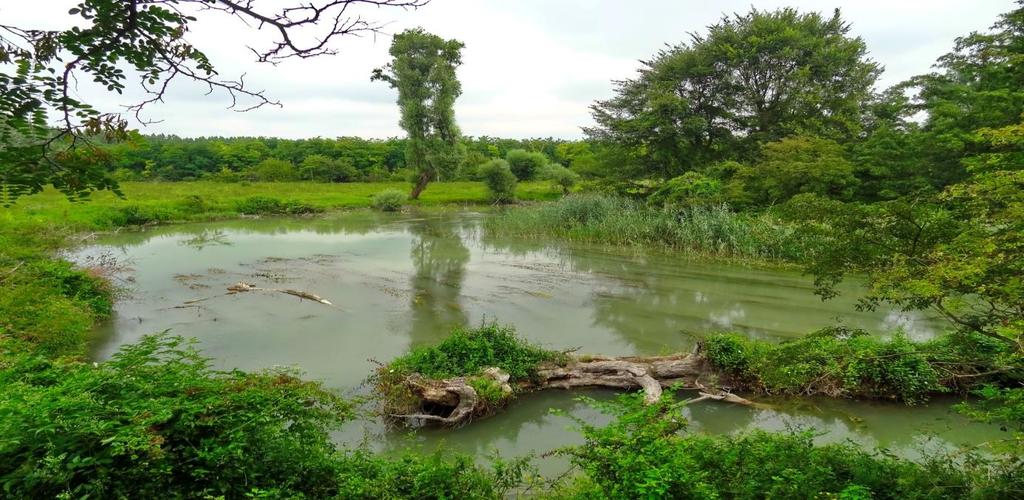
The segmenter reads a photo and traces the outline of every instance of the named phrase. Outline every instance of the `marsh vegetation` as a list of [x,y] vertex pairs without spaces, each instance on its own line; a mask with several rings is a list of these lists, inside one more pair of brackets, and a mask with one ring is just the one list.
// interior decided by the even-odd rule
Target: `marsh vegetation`
[[[102,112],[79,99],[69,83],[85,76],[119,94],[132,71],[143,78],[145,98],[132,112],[164,99],[170,80],[187,79],[256,108],[277,103],[240,81],[221,79],[208,57],[182,36],[197,18],[221,14],[272,26],[279,42],[253,51],[261,63],[329,55],[331,38],[380,31],[380,24],[345,13],[352,0],[322,1],[272,12],[253,2],[181,0],[173,3],[84,0],[70,12],[77,26],[60,32],[0,25],[0,329],[0,489],[11,497],[350,498],[497,498],[514,495],[571,498],[1017,498],[1024,492],[1024,133],[1024,8],[1018,3],[985,31],[963,35],[931,71],[884,90],[877,85],[882,69],[838,10],[830,15],[784,8],[728,15],[685,43],[665,46],[591,107],[594,122],[582,140],[464,137],[455,116],[465,44],[415,28],[392,35],[389,55],[370,76],[394,89],[405,139],[184,138],[139,135],[120,114]],[[301,28],[325,28],[310,47],[290,35]],[[381,0],[380,7],[418,7],[421,1]]]

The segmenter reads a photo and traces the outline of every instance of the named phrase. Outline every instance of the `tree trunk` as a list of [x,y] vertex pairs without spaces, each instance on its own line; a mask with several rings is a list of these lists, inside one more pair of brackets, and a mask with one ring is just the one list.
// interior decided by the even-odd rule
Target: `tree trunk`
[[420,176],[411,193],[409,197],[412,200],[417,200],[422,192],[426,187],[430,180],[430,176],[428,172],[423,172]]
[[[673,386],[701,391],[695,401],[711,399],[752,406],[763,406],[726,391],[710,388],[700,382],[703,377],[708,384],[717,376],[700,351],[688,354],[650,357],[575,357],[563,365],[544,364],[539,367],[535,378],[517,383],[518,392],[529,392],[541,390],[603,387],[627,390],[643,389],[645,404],[653,404],[661,399],[663,388]],[[438,380],[427,379],[416,373],[406,378],[405,383],[415,400],[406,413],[387,413],[388,417],[411,426],[438,424],[449,426],[465,425],[475,417],[487,416],[495,411],[494,405],[481,399],[466,377]],[[508,395],[515,391],[509,384],[509,375],[497,368],[489,368],[481,375],[497,382]]]

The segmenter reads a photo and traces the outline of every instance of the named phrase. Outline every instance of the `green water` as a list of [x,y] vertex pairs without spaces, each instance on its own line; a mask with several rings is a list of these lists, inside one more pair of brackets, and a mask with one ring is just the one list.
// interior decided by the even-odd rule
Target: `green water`
[[[372,360],[387,361],[414,346],[439,341],[451,327],[493,320],[514,324],[522,336],[548,347],[604,354],[655,354],[690,349],[695,334],[731,330],[757,338],[786,339],[838,322],[882,333],[901,328],[914,339],[927,339],[942,331],[943,322],[923,314],[886,311],[858,312],[853,306],[854,283],[841,298],[826,302],[813,295],[809,280],[795,272],[690,260],[678,255],[614,251],[594,246],[550,244],[489,238],[478,227],[486,214],[463,212],[416,216],[355,212],[321,219],[266,219],[178,225],[107,235],[75,253],[78,260],[111,255],[129,268],[120,274],[131,293],[118,303],[115,318],[97,332],[91,351],[100,360],[145,334],[164,330],[198,339],[205,354],[223,368],[255,369],[279,365],[299,366],[308,376],[349,394],[362,392],[361,382],[375,367]],[[951,412],[947,401],[921,408],[824,400],[772,412],[706,402],[687,410],[696,430],[730,432],[755,427],[770,429],[813,428],[822,431],[821,441],[852,441],[913,456],[922,447],[947,447],[999,438],[998,429],[968,422]],[[552,392],[527,396],[504,413],[456,431],[388,432],[371,422],[353,423],[336,435],[342,444],[368,440],[378,449],[398,449],[411,443],[431,447],[439,443],[481,455],[494,448],[507,456],[546,451],[579,440],[568,419],[550,414],[549,408],[559,408],[594,422],[603,419],[568,393]],[[289,288],[315,293],[335,304],[334,308],[272,291],[224,295],[227,287],[241,280],[267,288]],[[551,472],[565,465],[556,459],[544,459],[541,468]],[[609,397],[608,392],[590,392],[594,397]]]

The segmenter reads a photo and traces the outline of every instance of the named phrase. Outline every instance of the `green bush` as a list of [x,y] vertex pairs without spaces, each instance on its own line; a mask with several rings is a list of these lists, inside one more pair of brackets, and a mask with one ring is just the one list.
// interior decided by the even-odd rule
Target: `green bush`
[[721,205],[725,200],[721,184],[717,179],[710,178],[700,173],[692,171],[669,180],[647,198],[648,204],[661,207],[687,207],[697,205]]
[[133,204],[117,208],[110,215],[110,225],[117,227],[128,226],[138,226],[166,222],[173,219],[173,214],[171,210],[163,207],[146,207]]
[[236,210],[240,213],[248,215],[277,214],[283,212],[283,203],[278,199],[262,196],[252,196],[236,202]]
[[0,286],[0,339],[13,338],[29,343],[42,354],[51,355],[79,354],[98,316],[89,304],[62,295],[53,288],[41,284],[23,283],[16,287]]
[[240,213],[248,215],[298,215],[318,213],[324,210],[309,204],[297,201],[283,201],[273,198],[262,196],[252,196],[236,202],[235,208]]
[[563,495],[578,498],[933,498],[964,498],[987,487],[985,474],[978,474],[977,480],[968,472],[958,470],[947,460],[938,459],[921,464],[883,454],[869,453],[854,445],[815,446],[813,433],[782,434],[754,431],[738,435],[710,436],[685,432],[686,422],[679,414],[681,404],[664,401],[657,405],[642,406],[638,395],[628,395],[611,404],[591,403],[618,416],[610,425],[599,427],[579,421],[586,443],[564,451],[586,476]]
[[476,375],[487,367],[497,367],[509,374],[512,382],[528,379],[535,374],[539,364],[546,361],[560,361],[565,357],[559,353],[542,349],[523,340],[516,335],[514,328],[490,324],[474,329],[455,328],[439,345],[419,347],[389,363],[387,370],[400,375],[415,373],[434,379]]
[[569,194],[572,189],[577,183],[580,177],[577,173],[557,163],[553,163],[546,166],[543,172],[543,177],[562,189],[564,194]]
[[547,156],[539,152],[531,152],[521,149],[514,149],[507,152],[505,159],[506,160],[512,172],[518,180],[523,181],[531,180],[541,173],[542,171],[549,162]]
[[283,213],[290,215],[301,215],[314,214],[323,212],[323,209],[307,203],[294,200],[288,200],[283,203]]
[[0,414],[5,415],[0,421],[0,480],[6,494],[16,497],[196,497],[213,496],[242,497],[254,488],[278,488],[290,493],[318,497],[331,496],[338,472],[329,431],[352,413],[348,404],[316,383],[301,381],[291,373],[278,371],[253,374],[214,371],[209,362],[180,338],[155,335],[123,349],[111,360],[97,365],[55,362],[31,356],[7,360],[8,368],[0,374]]
[[299,180],[299,170],[289,161],[272,158],[268,158],[251,168],[247,173],[251,180],[266,182],[281,182]]
[[376,499],[496,499],[507,498],[506,494],[519,484],[527,468],[527,462],[523,460],[507,462],[495,460],[489,470],[478,467],[470,456],[458,454],[453,455],[439,450],[430,454],[407,452],[395,458],[387,458],[360,450],[346,454],[340,461],[339,483],[337,498]]
[[113,313],[114,289],[110,282],[88,270],[78,269],[68,261],[44,259],[31,263],[26,270],[34,285],[45,286],[64,297],[85,304],[98,317],[106,317]]
[[302,179],[323,182],[354,182],[359,176],[359,172],[349,159],[336,159],[320,154],[308,155],[299,166],[299,175]]
[[226,167],[222,167],[218,172],[210,174],[206,177],[214,181],[228,183],[237,183],[243,180],[243,176],[242,173],[234,171]]
[[510,168],[508,163],[504,160],[498,159],[494,159],[481,166],[479,170],[480,176],[487,187],[490,193],[492,200],[499,203],[504,203],[514,201],[517,179]]
[[772,394],[823,394],[835,397],[863,397],[897,399],[911,404],[925,402],[932,394],[949,390],[930,361],[934,347],[930,344],[915,344],[899,334],[887,341],[869,335],[862,331],[838,327],[821,330],[800,339],[776,344],[761,342],[734,335],[715,335],[704,341],[706,356],[715,368],[733,378],[733,382],[743,387]]
[[492,406],[500,406],[511,398],[511,394],[503,391],[500,383],[492,378],[484,376],[485,377],[474,377],[469,379],[468,383],[476,392],[478,396]]
[[386,212],[391,212],[400,210],[402,206],[408,198],[407,194],[401,191],[394,189],[388,189],[373,195],[371,203],[373,207]]
[[179,202],[180,209],[184,212],[192,214],[201,214],[209,211],[212,209],[212,205],[207,200],[200,196],[192,194],[194,195],[188,195]]

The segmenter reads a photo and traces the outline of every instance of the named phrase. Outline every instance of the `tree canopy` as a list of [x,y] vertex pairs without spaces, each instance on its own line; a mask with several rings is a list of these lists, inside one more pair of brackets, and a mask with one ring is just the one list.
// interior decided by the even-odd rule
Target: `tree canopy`
[[274,63],[294,57],[304,58],[333,53],[335,38],[380,30],[380,25],[348,11],[354,3],[393,7],[418,7],[426,0],[323,0],[280,6],[275,10],[263,10],[255,1],[213,0],[83,0],[68,12],[75,17],[75,26],[62,30],[45,30],[0,24],[0,63],[5,63],[0,76],[0,201],[8,205],[20,196],[40,191],[50,184],[69,196],[80,198],[95,190],[118,188],[109,171],[110,157],[92,144],[97,140],[125,139],[129,129],[128,120],[120,113],[99,110],[75,96],[77,82],[87,78],[111,92],[122,93],[134,77],[147,96],[127,109],[141,122],[146,122],[141,113],[151,103],[163,101],[170,82],[180,79],[190,80],[213,90],[228,94],[236,111],[246,111],[279,103],[245,83],[243,76],[233,80],[221,77],[206,54],[188,41],[189,26],[200,17],[226,15],[256,26],[272,28],[278,38],[267,47],[252,50],[258,62]]
[[384,81],[398,91],[398,103],[401,114],[400,125],[407,132],[406,163],[417,172],[418,178],[409,198],[416,199],[429,182],[440,175],[454,172],[466,153],[460,142],[460,131],[455,121],[454,104],[462,91],[455,71],[462,64],[461,51],[464,45],[457,40],[446,40],[417,27],[395,35],[389,52],[393,59],[385,67],[375,69],[370,79]]
[[861,131],[861,116],[880,68],[866,56],[866,46],[860,38],[849,36],[850,27],[837,11],[830,17],[785,8],[773,11],[751,9],[748,13],[729,16],[708,28],[708,35],[691,34],[691,41],[661,51],[645,63],[636,78],[616,82],[616,96],[591,106],[596,126],[586,130],[590,138],[630,149],[631,158],[647,176],[669,178],[723,159],[746,160],[756,157],[760,144],[796,134],[815,135],[837,140],[852,138]]

